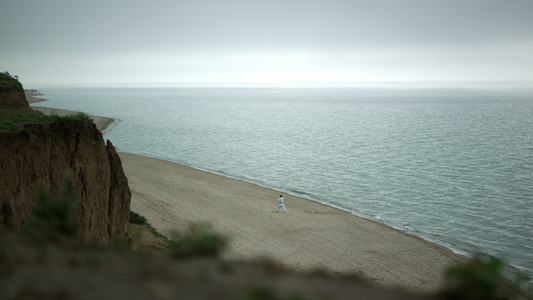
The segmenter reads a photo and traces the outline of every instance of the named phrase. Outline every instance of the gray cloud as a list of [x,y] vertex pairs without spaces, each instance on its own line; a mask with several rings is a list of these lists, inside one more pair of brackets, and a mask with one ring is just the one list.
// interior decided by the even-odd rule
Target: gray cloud
[[188,78],[222,81],[232,78],[245,78],[249,73],[260,78],[262,70],[271,70],[271,75],[262,78],[274,78],[282,73],[291,73],[295,76],[314,69],[316,73],[313,78],[324,78],[342,73],[347,78],[361,78],[360,73],[374,74],[363,78],[370,80],[391,80],[390,74],[405,74],[399,80],[452,79],[451,65],[474,71],[468,73],[472,80],[487,79],[486,66],[476,72],[482,65],[495,66],[501,80],[529,80],[532,74],[521,70],[526,63],[530,70],[533,48],[533,19],[530,15],[533,10],[533,1],[429,1],[425,0],[347,1],[147,1],[140,0],[120,1],[17,1],[9,0],[0,4],[0,66],[38,83],[43,68],[54,69],[57,78],[87,80],[96,72],[107,72],[110,81],[143,81],[143,73],[159,80],[184,80]]

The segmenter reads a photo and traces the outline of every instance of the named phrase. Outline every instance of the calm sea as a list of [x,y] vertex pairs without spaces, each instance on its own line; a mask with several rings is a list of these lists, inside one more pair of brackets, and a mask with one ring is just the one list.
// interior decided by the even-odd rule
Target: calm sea
[[202,88],[169,86],[165,87],[38,87],[48,100],[35,105],[74,110],[117,119],[104,134],[120,151],[145,155],[175,162],[284,191],[328,204],[422,237],[464,254],[480,251],[503,258],[515,268],[533,275],[533,85],[425,85],[365,85],[341,88]]

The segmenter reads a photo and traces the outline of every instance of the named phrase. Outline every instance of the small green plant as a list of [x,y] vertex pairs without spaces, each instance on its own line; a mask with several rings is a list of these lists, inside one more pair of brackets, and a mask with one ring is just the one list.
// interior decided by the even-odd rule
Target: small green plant
[[40,237],[52,240],[75,239],[77,232],[77,217],[78,215],[77,204],[72,193],[72,184],[70,178],[66,177],[59,191],[55,193],[48,192],[43,189],[40,190],[37,201],[33,207],[31,214],[26,224],[27,229],[32,233]]
[[148,225],[148,223],[147,219],[143,216],[139,215],[139,214],[132,211],[130,211],[129,216],[129,223],[141,225]]
[[147,220],[144,216],[140,215],[139,214],[132,211],[130,211],[129,216],[129,223],[140,225],[145,225],[149,227],[153,235],[160,238],[165,238],[166,240],[166,237],[164,236],[155,229]]
[[463,264],[451,267],[447,271],[446,275],[447,279],[446,295],[451,299],[480,300],[501,300],[512,299],[518,293],[520,282],[513,282],[507,279],[503,273],[505,265],[501,259],[491,256],[477,254],[470,260]]
[[179,258],[189,256],[218,255],[227,245],[229,239],[225,236],[215,232],[209,224],[205,223],[195,223],[190,226],[188,231],[183,233],[173,232],[170,239],[170,248],[172,255]]

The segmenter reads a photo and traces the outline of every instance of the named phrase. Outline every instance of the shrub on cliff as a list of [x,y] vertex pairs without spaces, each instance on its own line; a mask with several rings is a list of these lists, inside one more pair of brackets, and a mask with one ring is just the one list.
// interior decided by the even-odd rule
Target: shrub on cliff
[[140,225],[145,225],[149,227],[151,232],[155,237],[162,238],[163,238],[167,239],[155,229],[147,220],[144,216],[140,215],[139,214],[132,211],[130,211],[129,216],[129,223]]
[[70,124],[72,124],[74,120],[86,120],[90,122],[94,121],[86,114],[81,112],[75,115],[65,116],[58,116],[57,114],[47,115],[25,114],[0,114],[0,130],[9,130],[13,131],[18,129],[20,123],[28,122],[32,122],[49,123],[59,121],[65,121]]
[[129,216],[129,223],[141,225],[148,225],[148,221],[147,220],[144,216],[140,215],[139,214],[132,211],[130,211]]
[[15,90],[21,90],[23,89],[22,85],[18,80],[18,75],[16,78],[11,76],[8,72],[0,72],[0,85],[2,85],[6,86],[10,89]]

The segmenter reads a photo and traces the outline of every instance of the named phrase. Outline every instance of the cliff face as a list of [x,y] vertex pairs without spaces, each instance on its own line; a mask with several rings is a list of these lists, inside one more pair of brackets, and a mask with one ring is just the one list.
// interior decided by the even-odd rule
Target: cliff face
[[11,108],[24,108],[29,107],[26,97],[22,88],[13,88],[6,85],[0,84],[0,107]]
[[78,205],[78,236],[80,241],[105,240],[127,236],[131,194],[119,157],[110,141],[105,145],[101,132],[92,123],[76,119],[73,123],[65,121],[43,124],[28,123],[23,125],[18,131],[0,131],[0,141],[2,145],[0,151],[0,223],[10,224],[20,229],[30,213],[40,187],[54,191],[59,188],[67,171],[72,174],[73,193]]

